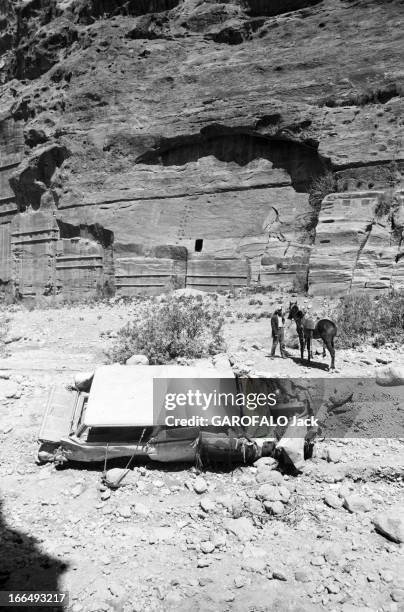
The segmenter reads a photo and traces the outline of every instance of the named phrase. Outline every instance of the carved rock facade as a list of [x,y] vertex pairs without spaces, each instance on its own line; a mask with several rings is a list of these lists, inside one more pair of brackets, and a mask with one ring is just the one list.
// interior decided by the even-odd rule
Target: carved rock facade
[[[59,296],[73,299],[102,293],[124,295],[161,292],[170,287],[190,286],[207,290],[258,283],[318,293],[341,293],[358,288],[377,291],[402,285],[402,227],[400,206],[380,217],[379,196],[402,178],[403,167],[400,0],[383,3],[367,0],[350,3],[327,0],[235,0],[202,2],[198,0],[30,0],[22,3],[0,0],[0,51],[2,66],[0,85],[0,278],[3,291],[37,299]],[[311,182],[331,169],[345,192],[328,196],[318,212],[309,198]]]

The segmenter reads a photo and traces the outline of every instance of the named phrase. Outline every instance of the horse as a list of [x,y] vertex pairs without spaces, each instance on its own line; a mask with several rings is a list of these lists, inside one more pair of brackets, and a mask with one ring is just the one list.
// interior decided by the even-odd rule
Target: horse
[[330,369],[335,369],[335,356],[334,339],[337,334],[337,327],[334,322],[328,319],[321,319],[315,323],[305,316],[304,312],[299,309],[297,302],[294,303],[290,302],[288,319],[295,321],[300,345],[301,360],[304,361],[304,347],[307,346],[308,354],[308,363],[312,358],[312,354],[311,343],[312,339],[321,339],[323,342],[323,357],[326,357],[325,347],[327,347],[331,357],[331,364]]

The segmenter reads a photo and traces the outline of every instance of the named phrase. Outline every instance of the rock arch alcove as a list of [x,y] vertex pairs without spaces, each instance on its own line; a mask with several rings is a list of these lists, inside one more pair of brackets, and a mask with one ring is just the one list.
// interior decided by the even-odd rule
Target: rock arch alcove
[[[248,131],[227,128],[213,125],[202,130],[200,134],[167,139],[137,158],[138,164],[175,181],[175,176],[194,193],[182,203],[176,202],[179,226],[175,236],[168,227],[168,234],[175,243],[188,249],[188,283],[203,289],[245,284],[251,282],[304,288],[307,281],[308,265],[312,236],[308,229],[313,216],[308,193],[311,182],[328,169],[328,161],[320,156],[316,148],[284,136],[270,137]],[[203,252],[195,250],[195,242],[203,239]],[[268,223],[268,217],[276,210],[276,224]],[[167,209],[173,213],[173,208],[166,202]],[[161,209],[160,222],[166,212]]]

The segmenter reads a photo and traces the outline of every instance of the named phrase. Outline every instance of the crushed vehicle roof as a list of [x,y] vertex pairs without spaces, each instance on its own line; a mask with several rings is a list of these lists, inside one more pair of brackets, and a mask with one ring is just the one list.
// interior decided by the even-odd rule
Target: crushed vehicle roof
[[[155,425],[153,406],[153,399],[154,379],[178,379],[167,386],[163,382],[159,388],[159,392],[173,392],[182,393],[189,389],[201,388],[202,391],[212,390],[211,386],[201,385],[201,379],[220,379],[220,391],[234,391],[236,382],[230,370],[226,371],[213,367],[199,367],[174,365],[146,366],[138,365],[134,366],[113,364],[99,367],[95,373],[82,421],[83,425],[90,427],[116,427],[147,426]],[[162,408],[162,396],[156,399]]]

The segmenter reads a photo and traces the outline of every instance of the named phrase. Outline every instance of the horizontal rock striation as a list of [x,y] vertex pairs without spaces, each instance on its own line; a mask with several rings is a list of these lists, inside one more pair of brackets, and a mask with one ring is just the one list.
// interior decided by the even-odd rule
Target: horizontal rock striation
[[404,226],[403,222],[404,208],[404,195],[402,191],[387,194],[387,209],[378,214],[378,209],[386,196],[383,192],[371,192],[332,194],[326,197],[322,204],[316,231],[316,237],[309,264],[309,292],[313,295],[321,295],[325,294],[342,295],[352,290],[370,290],[377,291],[404,287]]
[[[325,293],[362,289],[376,291],[402,285],[402,214],[400,206],[385,215],[376,214],[381,196],[395,186],[397,202],[401,197],[398,188],[403,175],[401,3],[310,1],[235,0],[202,2],[198,0],[90,0],[33,0],[19,4],[0,1],[0,51],[2,64],[0,94],[0,270],[3,283],[25,295],[81,295],[103,291],[124,294],[159,291],[172,286],[218,289],[257,283]],[[332,171],[341,193],[330,195],[313,207],[312,183]],[[39,238],[18,249],[14,234],[18,228]],[[32,287],[25,288],[26,269],[46,265]]]

